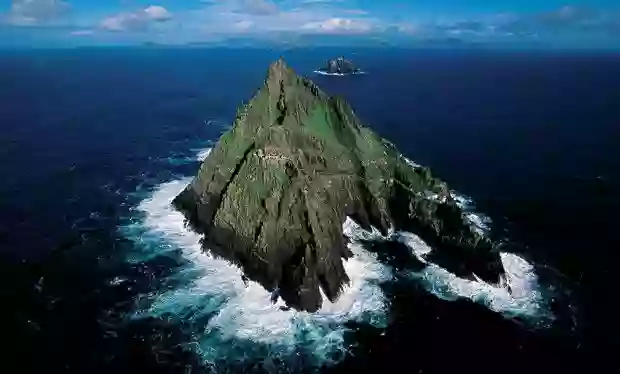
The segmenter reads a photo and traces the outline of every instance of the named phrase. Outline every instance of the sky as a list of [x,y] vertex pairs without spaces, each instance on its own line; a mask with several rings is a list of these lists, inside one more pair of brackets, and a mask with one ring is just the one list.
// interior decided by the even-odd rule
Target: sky
[[374,43],[393,45],[428,45],[455,42],[496,45],[536,45],[568,47],[620,48],[620,0],[523,0],[11,0],[0,0],[0,46],[39,47],[52,47],[98,45],[139,45],[147,43],[174,45],[268,45],[272,44],[303,45]]

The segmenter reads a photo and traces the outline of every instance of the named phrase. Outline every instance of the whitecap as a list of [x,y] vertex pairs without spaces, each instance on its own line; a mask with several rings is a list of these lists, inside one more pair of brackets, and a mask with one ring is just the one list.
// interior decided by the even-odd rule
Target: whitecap
[[[345,234],[354,241],[397,241],[406,245],[417,259],[427,266],[419,272],[409,271],[410,278],[421,283],[426,290],[442,300],[451,301],[464,298],[483,305],[507,318],[524,318],[535,324],[541,322],[545,323],[553,319],[553,315],[547,308],[545,297],[534,266],[518,255],[504,252],[500,253],[500,259],[505,273],[497,285],[489,284],[473,274],[473,279],[461,278],[436,264],[427,261],[427,257],[433,250],[428,244],[417,235],[412,233],[403,231],[391,232],[384,237],[377,228],[372,227],[371,231],[365,231],[350,218],[345,223]],[[460,196],[461,200],[468,199],[464,196]]]
[[410,166],[414,169],[417,169],[422,168],[422,165],[419,164],[415,162],[408,158],[401,155],[402,159]]
[[331,76],[340,76],[359,75],[363,75],[368,73],[361,71],[350,73],[330,73],[318,70],[313,71],[313,72],[320,75]]
[[117,276],[107,281],[108,285],[113,286],[117,286],[122,284],[128,281],[129,280],[125,277]]
[[199,150],[196,155],[196,160],[201,162],[205,161],[212,151],[212,148],[204,148],[206,149]]
[[[450,195],[457,205],[457,206],[463,210],[462,218],[470,226],[472,230],[481,235],[487,235],[491,230],[492,219],[488,216],[476,211],[476,206],[472,198],[454,191],[450,191]],[[442,203],[446,202],[445,197],[441,197],[437,194],[426,190],[423,194],[427,199],[437,201]],[[417,169],[424,167],[401,154],[402,159],[412,168]]]
[[365,231],[354,221],[347,218],[344,232],[351,239],[355,241],[397,241],[405,244],[416,258],[427,266],[419,272],[409,272],[412,278],[421,282],[424,288],[434,295],[443,300],[454,301],[460,298],[466,298],[486,306],[491,310],[499,313],[508,318],[520,317],[529,318],[536,321],[552,317],[546,307],[541,287],[533,265],[517,255],[510,253],[500,253],[500,257],[505,273],[498,285],[490,284],[473,275],[474,280],[459,277],[445,269],[428,261],[426,257],[434,250],[417,235],[405,231],[392,232],[384,237],[377,228],[372,227],[371,231]]
[[412,250],[414,255],[423,263],[427,264],[426,256],[432,252],[432,248],[426,243],[418,236],[412,233],[408,232],[398,232],[394,234],[393,239],[403,244],[404,244]]
[[400,233],[401,237],[406,239],[400,240],[407,245],[418,259],[429,265],[420,271],[410,272],[410,276],[421,283],[426,290],[441,299],[449,301],[454,301],[460,298],[466,298],[483,305],[491,310],[499,313],[508,318],[530,318],[533,323],[553,317],[546,307],[545,299],[534,266],[518,255],[504,252],[500,253],[500,258],[505,273],[498,285],[489,284],[474,275],[474,280],[460,277],[433,263],[428,263],[425,258],[432,250],[422,239],[411,233]]
[[202,162],[208,157],[212,150],[213,142],[208,142],[209,147],[203,148],[191,148],[191,151],[195,154],[186,155],[188,154],[178,155],[179,154],[169,156],[161,159],[163,161],[171,165],[182,165],[189,164],[197,162]]
[[[432,252],[432,248],[416,235],[408,232],[397,232],[389,239],[398,241],[408,246],[419,261],[429,265],[420,271],[410,273],[412,278],[421,282],[425,289],[441,299],[453,301],[463,297],[486,306],[491,310],[499,313],[508,318],[520,317],[527,318],[535,322],[552,320],[553,316],[547,308],[544,295],[533,265],[515,254],[509,253],[500,253],[500,257],[505,273],[499,285],[493,285],[483,281],[474,275],[474,280],[459,277],[443,268],[426,260],[426,256]],[[456,191],[450,191],[451,197],[462,211],[463,220],[476,232],[481,235],[488,235],[491,229],[492,219],[476,210],[476,206],[472,198]],[[406,162],[414,169],[423,167],[413,161],[401,155]],[[426,198],[440,201],[439,194],[427,193]]]
[[491,231],[492,219],[486,215],[476,211],[476,205],[471,197],[461,194],[455,191],[451,191],[451,198],[456,201],[457,206],[463,210],[463,217],[464,219],[474,231],[481,235],[486,235]]

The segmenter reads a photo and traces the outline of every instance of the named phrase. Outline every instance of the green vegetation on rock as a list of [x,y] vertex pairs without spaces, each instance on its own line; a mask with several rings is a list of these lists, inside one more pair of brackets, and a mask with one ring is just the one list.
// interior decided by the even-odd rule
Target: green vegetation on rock
[[280,59],[269,67],[265,84],[246,105],[239,109],[232,129],[222,136],[192,182],[174,201],[175,206],[183,212],[194,229],[205,235],[205,245],[215,253],[239,264],[248,277],[259,282],[268,290],[275,291],[292,307],[315,312],[323,303],[319,289],[333,302],[349,281],[342,260],[350,256],[341,228],[347,216],[353,217],[363,228],[377,227],[385,234],[391,229],[402,229],[415,233],[466,268],[485,274],[484,269],[496,267],[497,261],[491,254],[491,243],[474,232],[462,219],[462,212],[452,200],[445,183],[433,177],[428,169],[411,167],[392,144],[382,139],[370,129],[362,125],[348,104],[342,98],[330,98],[308,79],[298,76]]

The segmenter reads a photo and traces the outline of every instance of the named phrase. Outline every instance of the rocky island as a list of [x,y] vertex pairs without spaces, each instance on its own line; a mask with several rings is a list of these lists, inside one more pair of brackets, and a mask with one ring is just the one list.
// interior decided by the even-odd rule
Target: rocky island
[[324,67],[318,70],[318,72],[323,74],[344,75],[358,74],[362,71],[357,67],[351,61],[347,60],[343,57],[338,57],[340,58],[329,60]]
[[421,167],[413,168],[394,146],[363,125],[344,99],[327,95],[308,79],[299,76],[281,59],[270,65],[264,84],[249,102],[239,109],[232,128],[221,137],[193,180],[172,203],[183,213],[192,228],[204,236],[204,244],[210,251],[239,265],[247,276],[282,298],[289,307],[314,312],[322,306],[324,296],[334,302],[349,281],[342,260],[351,257],[343,231],[343,224],[348,216],[367,229],[375,227],[385,234],[393,230],[406,230],[416,234],[432,247],[437,255],[432,261],[443,261],[455,271],[469,275],[474,274],[495,284],[502,273],[501,262],[490,241],[471,228],[463,219],[463,213],[453,199],[446,184],[432,175],[429,169]]

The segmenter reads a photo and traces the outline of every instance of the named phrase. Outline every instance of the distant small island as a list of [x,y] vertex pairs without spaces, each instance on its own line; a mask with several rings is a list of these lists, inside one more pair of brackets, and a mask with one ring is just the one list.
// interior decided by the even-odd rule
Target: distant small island
[[324,67],[317,70],[316,72],[320,74],[333,75],[345,75],[362,74],[363,72],[349,60],[348,60],[343,57],[337,57],[339,58],[329,60]]

